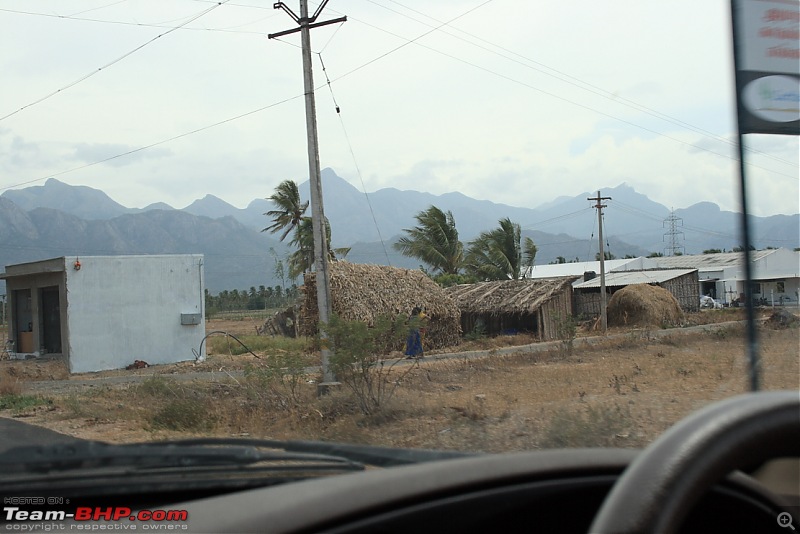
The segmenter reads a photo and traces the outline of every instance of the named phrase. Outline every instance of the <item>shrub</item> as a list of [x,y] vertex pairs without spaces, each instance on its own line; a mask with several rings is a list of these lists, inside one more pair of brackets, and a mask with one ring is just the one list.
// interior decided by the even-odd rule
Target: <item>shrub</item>
[[586,447],[601,447],[618,446],[620,437],[629,437],[634,424],[629,410],[623,410],[619,405],[609,406],[599,406],[595,407],[582,405],[583,410],[575,411],[560,409],[554,413],[540,441],[540,446],[547,448]]
[[207,430],[213,427],[214,419],[205,403],[201,403],[194,399],[183,398],[171,402],[160,409],[150,417],[150,423],[154,429],[163,429],[181,431]]
[[268,398],[274,400],[276,404],[285,409],[295,408],[301,404],[300,387],[307,377],[304,356],[295,352],[279,352],[269,356],[263,364],[258,366],[252,365],[245,368],[245,378],[255,386],[257,395],[261,398]]
[[334,348],[330,361],[331,368],[337,379],[346,385],[354,395],[363,414],[368,415],[378,412],[393,395],[400,382],[416,365],[410,366],[396,379],[390,380],[391,371],[400,360],[395,360],[387,365],[382,357],[405,338],[409,328],[415,325],[406,325],[406,319],[402,317],[393,318],[386,316],[377,317],[373,326],[369,326],[365,322],[344,320],[334,315],[331,319],[326,329]]

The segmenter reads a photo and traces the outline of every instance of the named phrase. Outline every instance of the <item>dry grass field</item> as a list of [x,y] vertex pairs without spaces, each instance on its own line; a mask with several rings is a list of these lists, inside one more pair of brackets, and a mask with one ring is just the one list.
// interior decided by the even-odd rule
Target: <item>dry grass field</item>
[[[393,392],[373,414],[365,415],[346,385],[319,399],[316,394],[319,377],[295,364],[294,371],[276,374],[268,360],[283,357],[292,350],[236,354],[228,337],[214,343],[207,361],[196,367],[191,363],[126,372],[143,375],[137,381],[83,383],[80,388],[48,388],[49,380],[68,378],[60,362],[0,362],[0,416],[13,417],[79,437],[118,442],[161,439],[199,435],[263,437],[277,439],[317,439],[399,446],[495,452],[570,446],[641,447],[685,415],[706,403],[747,391],[745,332],[741,324],[698,330],[690,334],[674,328],[657,337],[647,330],[616,330],[590,347],[555,346],[547,351],[527,350],[505,356],[498,351],[509,339],[477,340],[459,348],[488,351],[481,357],[454,357],[417,363],[387,359],[385,385]],[[797,389],[800,385],[800,329],[772,327],[767,323],[760,327],[763,389]],[[208,325],[207,331],[220,330],[244,336],[253,333],[258,322],[239,321]],[[68,377],[74,382],[125,374],[120,371]],[[712,322],[711,315],[697,316],[695,323]],[[516,343],[525,344],[532,340],[516,338]]]

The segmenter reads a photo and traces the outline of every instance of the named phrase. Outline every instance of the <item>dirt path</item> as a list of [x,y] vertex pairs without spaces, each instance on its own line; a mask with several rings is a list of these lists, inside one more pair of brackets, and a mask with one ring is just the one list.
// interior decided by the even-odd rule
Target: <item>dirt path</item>
[[[130,371],[112,371],[94,374],[99,376],[75,375],[71,378],[51,380],[34,379],[26,382],[24,386],[24,392],[54,395],[58,396],[84,392],[93,388],[121,386],[142,381],[156,376],[165,377],[178,381],[216,381],[242,378],[244,374],[241,369],[225,369],[224,363],[216,370],[206,370],[215,365],[215,358],[211,355],[203,366],[192,371],[192,362],[185,362],[179,365],[162,365]],[[576,338],[573,342],[574,350],[611,341],[629,338],[642,339],[656,339],[672,336],[688,336],[722,330],[744,324],[740,321],[727,322],[679,328],[651,330],[631,330],[626,333],[615,333],[604,336],[600,335]],[[419,360],[420,364],[453,359],[466,360],[521,353],[539,353],[557,351],[562,344],[561,340],[472,351],[438,353],[427,356]],[[321,372],[319,367],[306,368],[306,373],[313,376]],[[394,364],[398,366],[406,366],[414,363],[403,359]]]

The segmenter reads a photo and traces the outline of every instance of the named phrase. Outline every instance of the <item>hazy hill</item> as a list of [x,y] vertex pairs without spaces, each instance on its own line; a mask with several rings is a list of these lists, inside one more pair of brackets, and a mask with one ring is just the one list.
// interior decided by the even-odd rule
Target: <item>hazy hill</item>
[[205,255],[206,287],[212,292],[234,288],[245,289],[255,285],[276,285],[271,274],[275,262],[268,252],[272,246],[281,257],[286,253],[286,247],[265,234],[249,229],[231,217],[214,219],[196,216],[176,210],[155,210],[142,213],[127,214],[104,220],[85,220],[64,212],[48,208],[38,208],[26,212],[7,199],[0,198],[0,266],[63,256],[136,254],[201,253]]
[[[278,284],[272,275],[275,260],[268,251],[273,246],[283,258],[288,249],[271,235],[259,232],[271,222],[264,214],[273,207],[265,198],[256,198],[242,210],[210,194],[179,210],[159,202],[142,209],[127,208],[110,199],[104,192],[84,186],[71,186],[50,178],[44,185],[4,192],[0,197],[0,266],[64,255],[158,253],[205,253],[207,281],[210,291]],[[471,198],[457,192],[440,195],[387,188],[366,195],[330,169],[322,170],[325,213],[331,222],[334,247],[351,247],[348,261],[419,268],[419,261],[401,256],[391,246],[405,229],[415,225],[414,215],[432,205],[453,212],[461,239],[466,243],[483,231],[495,228],[499,219],[509,217],[523,227],[523,235],[531,237],[538,246],[537,264],[548,263],[561,256],[567,259],[592,260],[598,248],[597,212],[588,198],[596,196],[597,190],[570,197],[560,197],[535,208],[519,208]],[[608,250],[617,257],[663,252],[669,241],[670,225],[666,222],[671,210],[623,183],[617,187],[601,189],[601,195],[612,199],[604,202],[604,236]],[[713,248],[729,250],[739,245],[739,213],[723,211],[712,202],[699,202],[689,207],[674,210],[676,238],[687,254],[698,253]],[[792,248],[800,246],[800,214],[752,218],[754,244],[758,249],[770,246]],[[308,182],[299,184],[302,197],[308,199]]]

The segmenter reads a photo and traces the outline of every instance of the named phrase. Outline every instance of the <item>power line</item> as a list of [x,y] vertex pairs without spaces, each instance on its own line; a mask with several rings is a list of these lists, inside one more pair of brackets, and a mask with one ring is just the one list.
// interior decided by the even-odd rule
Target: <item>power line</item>
[[361,171],[354,153],[353,147],[346,129],[344,121],[342,117],[340,108],[336,100],[320,51],[318,55],[321,64],[337,115],[339,118],[343,133],[348,146],[366,199],[369,210],[388,264],[390,266],[392,265],[386,248],[385,242],[382,236],[371,202],[370,197],[366,190]]
[[[421,38],[449,24],[456,19],[452,19],[410,40],[402,36],[351,16],[350,20],[356,21],[405,41],[403,44],[331,80],[336,82],[391,54],[412,43],[418,46],[485,72],[548,96],[587,110],[611,119],[698,150],[736,161],[736,157],[731,155],[723,154],[697,144],[681,140],[675,137],[602,111],[592,107],[575,101],[498,72],[416,41]],[[795,180],[800,180],[800,178],[758,165],[751,162],[745,162],[748,166],[761,169],[768,172]],[[775,158],[783,162],[795,165],[780,158]]]
[[[104,19],[99,19],[80,17],[69,15],[59,15],[50,13],[46,13],[0,8],[0,12],[12,13],[16,14],[76,21],[127,26],[167,29],[174,28],[170,25],[166,25],[167,20],[159,23],[146,23]],[[177,29],[185,31],[215,32],[237,34],[246,34],[260,36],[266,36],[269,32],[255,31],[246,31],[230,29],[256,23],[273,17],[274,15],[262,17],[263,18],[240,25],[227,28],[207,28],[181,27]],[[223,2],[230,7],[237,6],[243,7],[258,8],[258,6],[245,6],[241,4],[234,4],[227,2]],[[207,3],[218,5],[218,1],[208,1]]]
[[46,176],[7,186],[0,186],[0,191],[11,189],[30,184],[90,167],[116,159],[158,146],[185,137],[222,125],[265,110],[303,97],[303,94],[299,94],[245,113],[190,131],[159,141],[100,160],[96,161]]
[[105,69],[116,64],[152,43],[156,40],[200,18],[225,3],[229,0],[221,0],[209,8],[191,17],[183,23],[166,31],[156,36],[126,53],[114,60],[92,71],[45,96],[38,99],[12,112],[0,117],[0,121],[4,120],[26,109],[42,102],[84,81]]
[[[736,142],[694,125],[651,108],[607,90],[584,80],[509,49],[466,31],[455,28],[461,33],[524,60],[530,63],[524,63],[490,48],[485,47],[437,27],[439,32],[516,63],[526,68],[536,71],[583,90],[621,104],[678,126],[689,129],[706,136],[715,139],[732,147],[737,147]],[[748,152],[756,153],[794,167],[799,166],[795,163],[751,147],[747,147]],[[391,9],[373,0],[367,0],[373,4],[427,26],[432,27],[432,25],[409,16],[399,11]],[[394,0],[388,0],[393,3],[426,17],[436,22],[442,22],[437,19],[420,11],[404,5]]]

